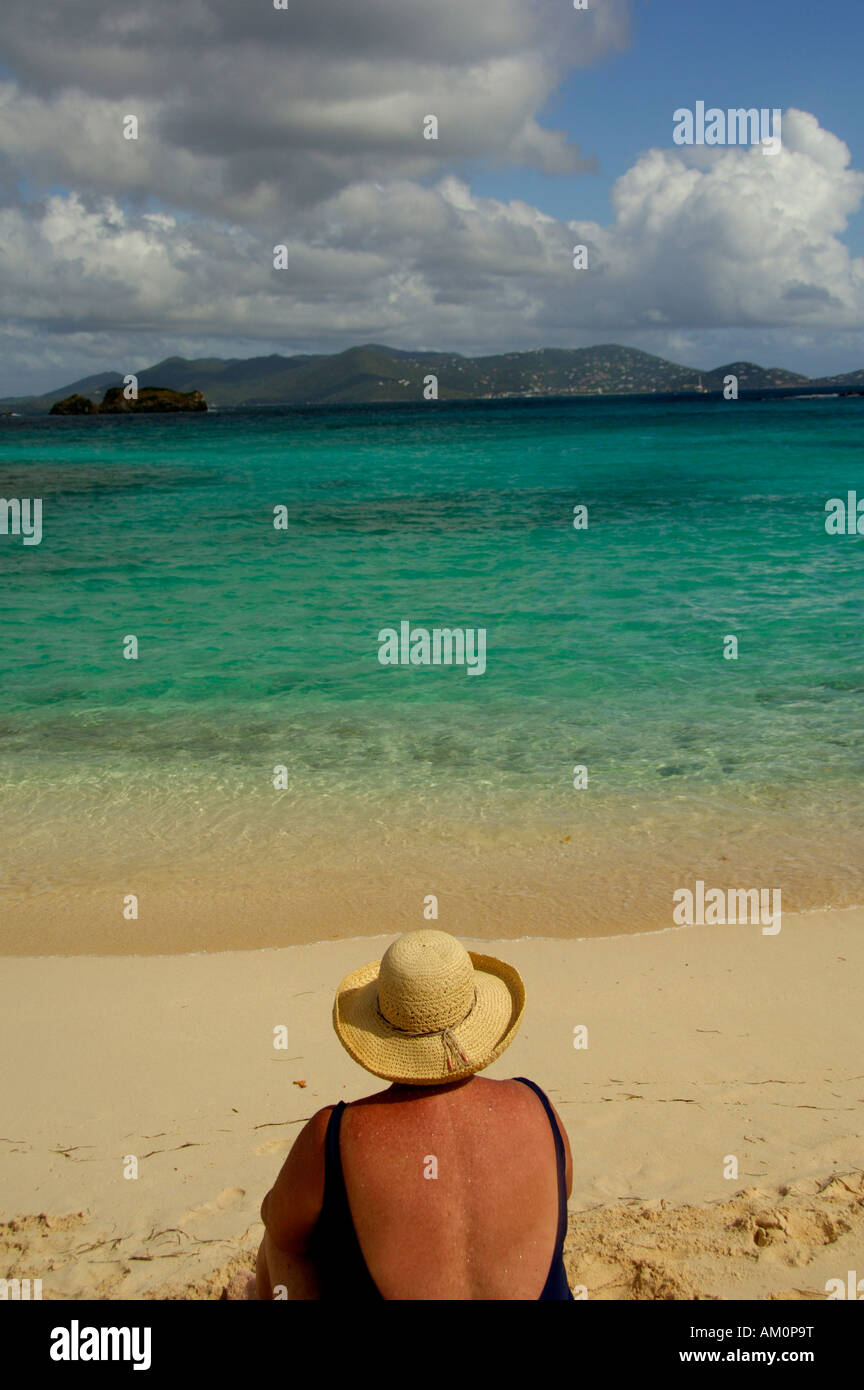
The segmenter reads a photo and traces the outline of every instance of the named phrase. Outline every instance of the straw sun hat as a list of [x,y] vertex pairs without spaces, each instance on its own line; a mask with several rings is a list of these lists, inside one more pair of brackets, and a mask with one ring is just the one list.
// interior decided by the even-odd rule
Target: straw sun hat
[[352,1058],[374,1075],[406,1085],[439,1085],[472,1075],[490,1065],[514,1039],[524,1011],[525,990],[517,969],[495,958],[467,951],[454,937],[442,931],[425,929],[407,932],[389,947],[381,960],[370,963],[348,975],[338,988],[333,1011],[334,1030]]

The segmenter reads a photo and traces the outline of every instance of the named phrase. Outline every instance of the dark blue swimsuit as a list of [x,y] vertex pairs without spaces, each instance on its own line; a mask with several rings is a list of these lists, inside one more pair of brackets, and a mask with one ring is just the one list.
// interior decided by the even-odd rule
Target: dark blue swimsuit
[[[322,1209],[312,1237],[311,1255],[319,1274],[322,1299],[381,1300],[382,1296],[370,1275],[357,1239],[345,1186],[340,1153],[340,1131],[345,1102],[340,1102],[333,1107],[326,1134],[325,1188]],[[556,1151],[559,1197],[558,1228],[553,1256],[540,1301],[574,1301],[568,1285],[563,1259],[563,1249],[567,1228],[567,1204],[564,1144],[548,1099],[540,1087],[526,1078],[512,1078],[524,1083],[536,1093],[545,1108],[552,1128]]]

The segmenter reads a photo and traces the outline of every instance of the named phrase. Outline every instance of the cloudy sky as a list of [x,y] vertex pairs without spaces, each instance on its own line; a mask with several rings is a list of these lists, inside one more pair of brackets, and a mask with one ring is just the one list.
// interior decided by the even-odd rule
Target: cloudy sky
[[[592,0],[579,12],[567,0],[288,0],[151,0],[4,0],[0,17],[0,395],[46,390],[100,370],[135,371],[163,357],[335,351],[363,342],[471,353],[620,341],[705,369],[739,357],[817,374],[864,368],[864,121],[860,101],[860,0],[785,1]],[[782,108],[782,151],[772,159],[758,148],[677,146],[672,139],[674,110],[706,106]],[[573,270],[572,247],[589,247],[589,270]],[[438,141],[422,138],[427,115],[438,117]],[[273,269],[276,244],[288,246],[287,269]],[[138,117],[138,140],[123,138],[127,115]]]

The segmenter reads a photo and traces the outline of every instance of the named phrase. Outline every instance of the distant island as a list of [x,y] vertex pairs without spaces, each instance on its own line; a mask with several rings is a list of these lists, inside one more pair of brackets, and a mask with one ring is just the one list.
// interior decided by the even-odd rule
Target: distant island
[[[371,343],[335,354],[284,356],[277,354],[247,359],[171,357],[138,372],[139,400],[125,401],[122,391],[124,376],[114,371],[89,376],[45,395],[0,399],[0,409],[25,414],[84,414],[268,407],[423,402],[432,377],[440,401],[662,394],[705,395],[723,391],[725,377],[734,375],[742,392],[823,392],[864,393],[864,370],[833,378],[811,378],[780,368],[740,360],[707,370],[681,365],[636,349],[613,344],[577,349],[551,348],[472,357],[451,353],[401,350]],[[196,405],[179,405],[178,400],[195,398]]]
[[105,390],[101,403],[97,403],[89,397],[79,393],[74,393],[54,403],[48,412],[52,415],[77,415],[178,412],[195,412],[208,410],[206,399],[199,389],[186,393],[163,387],[142,387],[135,398],[126,399],[123,386],[114,386]]

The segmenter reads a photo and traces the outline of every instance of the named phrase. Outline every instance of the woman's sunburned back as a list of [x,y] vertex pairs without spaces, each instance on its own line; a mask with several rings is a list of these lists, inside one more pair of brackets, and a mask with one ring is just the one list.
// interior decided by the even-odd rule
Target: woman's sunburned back
[[[518,1081],[497,1081],[474,1076],[462,1083],[442,1087],[394,1086],[349,1105],[343,1113],[340,1140],[343,1175],[357,1239],[371,1277],[383,1298],[396,1300],[496,1299],[537,1300],[546,1282],[555,1246],[560,1209],[555,1140],[545,1109],[535,1092]],[[562,1131],[567,1159],[567,1191],[572,1183],[569,1147]]]

